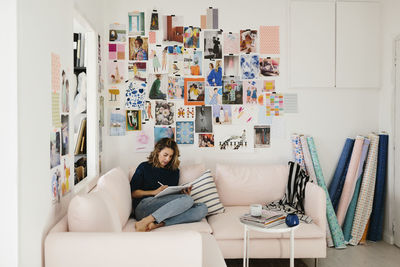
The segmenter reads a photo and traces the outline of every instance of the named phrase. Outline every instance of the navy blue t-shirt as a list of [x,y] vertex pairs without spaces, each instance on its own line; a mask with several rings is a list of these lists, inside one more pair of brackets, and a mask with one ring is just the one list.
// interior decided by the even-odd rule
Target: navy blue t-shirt
[[[175,170],[169,170],[171,169],[153,167],[150,163],[146,162],[142,162],[137,168],[132,178],[130,185],[131,189],[131,193],[138,189],[147,191],[154,190],[160,187],[160,185],[158,182],[162,183],[163,185],[174,186],[178,185],[179,179],[179,169]],[[140,198],[133,198],[132,203],[134,210],[139,203],[144,197]]]

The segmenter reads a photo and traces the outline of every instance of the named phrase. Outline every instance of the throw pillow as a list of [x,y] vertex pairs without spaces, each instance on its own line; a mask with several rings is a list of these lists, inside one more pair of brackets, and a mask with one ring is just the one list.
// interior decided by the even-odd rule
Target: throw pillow
[[186,184],[191,184],[192,186],[191,196],[195,203],[203,203],[207,206],[208,210],[207,216],[214,214],[223,213],[225,209],[220,201],[216,186],[210,170],[206,170],[202,175],[193,181]]

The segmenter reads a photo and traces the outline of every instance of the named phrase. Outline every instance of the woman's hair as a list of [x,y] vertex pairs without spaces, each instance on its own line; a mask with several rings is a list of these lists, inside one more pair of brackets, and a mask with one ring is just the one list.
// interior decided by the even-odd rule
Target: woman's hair
[[138,40],[139,45],[142,46],[143,44],[143,40],[139,35],[136,39],[137,42]]
[[154,149],[151,153],[148,158],[148,161],[152,166],[157,167],[161,167],[161,165],[158,159],[159,154],[164,148],[168,148],[172,149],[174,153],[173,154],[171,161],[165,166],[165,168],[173,170],[175,170],[179,168],[180,161],[179,160],[179,151],[177,143],[172,139],[170,138],[161,138],[155,145]]

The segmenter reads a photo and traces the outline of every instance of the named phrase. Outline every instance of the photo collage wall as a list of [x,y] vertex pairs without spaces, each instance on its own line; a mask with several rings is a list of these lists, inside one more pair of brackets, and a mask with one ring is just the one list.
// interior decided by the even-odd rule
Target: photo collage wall
[[[164,137],[174,138],[179,145],[191,146],[222,151],[250,151],[256,148],[265,148],[270,146],[272,117],[282,116],[284,109],[284,96],[275,89],[275,81],[279,79],[280,51],[279,26],[260,26],[256,29],[244,29],[237,32],[226,32],[218,27],[218,9],[209,8],[199,19],[202,27],[186,25],[183,16],[162,14],[155,9],[149,14],[140,11],[127,13],[127,24],[110,24],[109,29],[107,84],[108,88],[106,100],[110,108],[109,135],[114,136],[122,136],[131,134],[135,136],[135,152],[150,152],[158,140]],[[148,20],[150,25],[144,25]]]

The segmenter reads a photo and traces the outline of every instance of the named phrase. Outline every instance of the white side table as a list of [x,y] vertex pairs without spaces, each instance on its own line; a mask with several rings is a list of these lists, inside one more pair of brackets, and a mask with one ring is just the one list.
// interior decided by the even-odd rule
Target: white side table
[[288,227],[285,223],[270,228],[266,228],[253,225],[244,223],[240,221],[244,226],[244,248],[243,263],[243,267],[248,267],[249,265],[249,230],[251,230],[268,233],[281,233],[290,232],[290,267],[294,267],[294,232],[295,230],[299,225],[292,227]]

